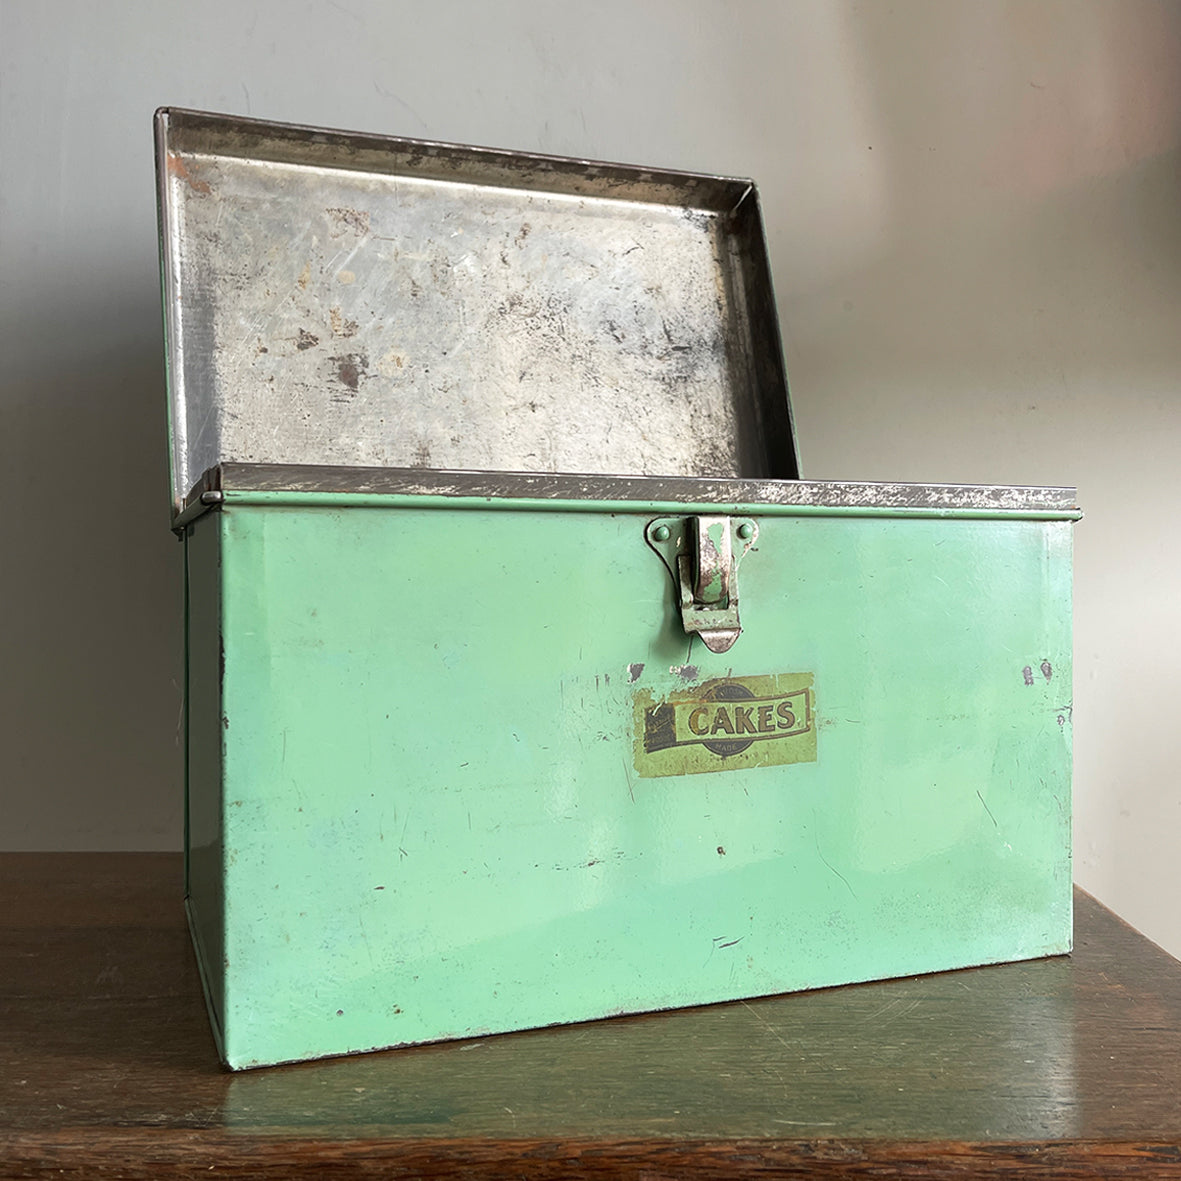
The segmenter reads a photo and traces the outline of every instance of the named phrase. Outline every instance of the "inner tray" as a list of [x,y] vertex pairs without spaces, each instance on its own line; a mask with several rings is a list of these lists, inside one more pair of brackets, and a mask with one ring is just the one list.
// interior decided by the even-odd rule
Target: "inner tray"
[[328,131],[176,110],[156,114],[157,156],[168,348],[174,506],[205,473],[220,462],[781,479],[799,476],[758,195],[750,181]]

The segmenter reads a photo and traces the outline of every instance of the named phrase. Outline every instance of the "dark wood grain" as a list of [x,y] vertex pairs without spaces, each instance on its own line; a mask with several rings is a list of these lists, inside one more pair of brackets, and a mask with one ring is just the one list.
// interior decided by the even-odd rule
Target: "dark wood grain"
[[779,1176],[1181,1176],[1181,965],[1080,891],[1076,897],[1076,952],[1071,956],[235,1074],[218,1067],[179,900],[180,858],[153,854],[0,854],[0,1175],[8,1177],[338,1177]]

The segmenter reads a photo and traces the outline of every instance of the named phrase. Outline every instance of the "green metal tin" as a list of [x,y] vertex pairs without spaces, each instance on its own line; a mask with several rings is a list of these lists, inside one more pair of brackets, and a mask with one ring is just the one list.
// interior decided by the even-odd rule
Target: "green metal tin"
[[[195,941],[223,1059],[236,1068],[1065,952],[1071,944],[1070,780],[1071,756],[1070,511],[959,516],[743,506],[759,532],[740,569],[742,635],[721,655],[684,634],[670,573],[645,539],[649,521],[676,513],[674,503],[456,499],[224,491],[220,505],[186,526],[188,691],[188,896]],[[773,725],[774,713],[740,705],[776,676],[809,687],[811,755],[777,763],[749,752],[799,740],[768,733],[727,754],[692,745],[693,773],[647,773],[643,764],[645,708],[701,695],[698,728],[736,702],[728,717]],[[726,750],[751,736],[703,735]]]
[[1050,954],[1070,948],[1071,490],[801,481],[757,189],[750,181],[363,135],[166,109],[156,115],[157,168],[170,408],[172,527],[185,538],[187,908],[221,1056],[237,1068]]

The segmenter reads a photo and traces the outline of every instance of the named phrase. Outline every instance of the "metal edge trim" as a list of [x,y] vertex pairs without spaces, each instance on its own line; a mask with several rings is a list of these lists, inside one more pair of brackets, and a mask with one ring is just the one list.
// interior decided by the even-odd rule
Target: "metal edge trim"
[[227,492],[225,505],[286,506],[341,508],[486,509],[553,512],[651,514],[712,514],[815,517],[900,517],[938,519],[1073,521],[1081,518],[1081,511],[1059,510],[943,508],[779,504],[753,504],[749,502],[687,502],[533,499],[492,497],[478,498],[420,495],[291,492]]
[[174,514],[182,508],[183,486],[186,477],[181,458],[185,448],[184,438],[187,425],[179,413],[180,338],[176,317],[179,302],[172,257],[170,223],[172,210],[169,200],[167,163],[168,111],[162,108],[155,113],[153,122],[159,275],[162,303],[162,328],[165,375],[165,396],[168,412],[168,431],[167,435],[169,482]]
[[444,501],[516,501],[602,504],[617,503],[633,508],[639,504],[745,505],[798,510],[920,511],[930,515],[970,511],[986,514],[1038,513],[1075,518],[1081,517],[1073,488],[703,478],[491,472],[225,463],[205,474],[186,500],[183,516],[195,509],[203,512],[216,492],[240,502],[245,494],[268,494],[426,498]]
[[770,313],[763,331],[771,340],[771,347],[768,351],[778,362],[778,376],[783,392],[786,412],[787,444],[790,450],[791,472],[796,479],[802,478],[801,456],[793,402],[791,396],[791,384],[779,315],[765,219],[757,185],[752,183],[730,214],[732,220],[743,205],[749,205],[751,215],[757,226],[757,235],[760,248],[757,263],[762,266],[764,273],[762,278],[765,285]]
[[[463,158],[495,167],[525,163],[557,175],[573,172],[590,173],[602,179],[625,178],[635,183],[695,187],[705,185],[715,189],[748,189],[756,186],[750,178],[509,149],[329,128],[177,107],[161,107],[155,112],[158,123],[182,131],[186,128],[276,136],[295,142],[316,142],[344,148],[402,150],[449,158]],[[735,203],[722,201],[705,207],[719,213],[727,213]]]

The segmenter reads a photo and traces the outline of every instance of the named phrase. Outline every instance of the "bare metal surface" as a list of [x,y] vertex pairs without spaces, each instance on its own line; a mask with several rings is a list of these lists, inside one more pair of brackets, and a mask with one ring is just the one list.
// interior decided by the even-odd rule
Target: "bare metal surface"
[[177,506],[202,473],[219,462],[786,478],[798,474],[758,198],[750,182],[306,129],[178,111],[158,115],[157,140],[173,430],[173,486]]
[[693,601],[703,604],[728,605],[731,597],[731,576],[734,557],[729,518],[716,516],[697,516],[692,518],[689,526],[692,542],[690,549],[695,558],[693,574],[690,580]]
[[227,464],[206,472],[187,501],[192,503],[209,490],[331,492],[483,498],[667,502],[728,505],[743,504],[793,505],[844,508],[1009,511],[1078,513],[1074,488],[913,484],[858,482],[557,475],[522,472],[450,471],[413,469]]

